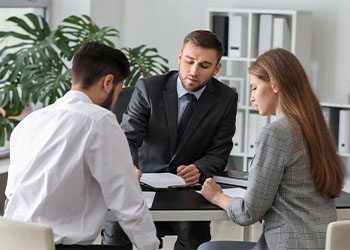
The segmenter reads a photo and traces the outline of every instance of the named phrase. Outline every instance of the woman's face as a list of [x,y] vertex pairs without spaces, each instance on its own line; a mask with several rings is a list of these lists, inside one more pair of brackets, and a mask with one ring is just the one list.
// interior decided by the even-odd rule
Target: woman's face
[[260,79],[254,75],[250,74],[251,97],[250,100],[254,103],[256,108],[262,116],[274,114],[279,115],[279,105],[278,90],[271,82],[267,82]]

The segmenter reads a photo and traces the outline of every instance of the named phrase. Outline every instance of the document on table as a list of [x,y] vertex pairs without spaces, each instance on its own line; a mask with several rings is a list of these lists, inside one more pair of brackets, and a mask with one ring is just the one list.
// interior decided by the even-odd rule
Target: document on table
[[153,202],[156,192],[150,191],[143,191],[142,194],[143,192],[143,196],[146,201],[148,208],[151,208],[153,203]]
[[[224,188],[226,189],[222,189],[223,193],[226,195],[227,195],[231,197],[236,197],[243,198],[246,192],[246,190],[241,188]],[[201,192],[199,191],[195,191],[199,193]]]
[[246,192],[246,190],[241,188],[229,188],[225,189],[222,189],[224,194],[229,196],[232,197],[238,197],[243,198]]
[[153,188],[160,189],[164,189],[178,187],[184,187],[186,186],[184,180],[180,177],[174,174],[166,172],[167,173],[144,173],[142,174],[140,182],[149,186]]

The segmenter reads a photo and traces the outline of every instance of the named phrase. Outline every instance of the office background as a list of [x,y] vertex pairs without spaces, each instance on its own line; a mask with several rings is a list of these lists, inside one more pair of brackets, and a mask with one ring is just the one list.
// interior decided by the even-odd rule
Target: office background
[[[309,76],[313,86],[321,101],[335,103],[346,104],[350,103],[350,0],[252,0],[14,0],[0,0],[0,7],[30,6],[35,7],[48,7],[47,16],[52,28],[56,27],[62,20],[70,15],[88,14],[100,26],[112,26],[120,31],[120,38],[112,39],[118,47],[133,47],[143,44],[157,48],[160,54],[168,59],[170,68],[177,69],[177,54],[181,47],[184,36],[192,30],[208,28],[208,8],[234,8],[307,10],[312,12],[312,33],[311,68]],[[6,183],[6,174],[0,174],[0,189],[3,190]],[[223,235],[223,231],[216,230],[219,235]]]
[[116,40],[117,46],[123,47],[127,46],[134,47],[143,43],[149,46],[158,48],[160,54],[169,59],[170,68],[177,69],[177,53],[181,46],[183,38],[186,34],[195,29],[207,29],[208,8],[245,8],[268,9],[291,9],[312,11],[312,42],[310,79],[318,95],[322,101],[337,103],[349,103],[350,85],[350,26],[350,1],[346,0],[296,0],[292,1],[280,0],[162,0],[74,0],[74,4],[69,0],[52,0],[49,13],[49,20],[53,26],[58,25],[62,19],[72,14],[89,14],[96,23],[101,26],[108,25],[115,27],[120,31],[120,38]]

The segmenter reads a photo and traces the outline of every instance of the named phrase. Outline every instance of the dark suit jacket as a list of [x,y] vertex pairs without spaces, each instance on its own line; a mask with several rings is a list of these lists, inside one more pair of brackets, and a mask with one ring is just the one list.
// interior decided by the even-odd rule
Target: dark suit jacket
[[121,126],[125,133],[128,140],[134,164],[143,172],[171,172],[176,173],[177,166],[193,164],[201,171],[201,180],[223,170],[226,165],[228,157],[232,148],[232,138],[235,132],[235,125],[238,95],[229,87],[212,77],[196,104],[194,111],[181,139],[176,146],[177,139],[178,99],[176,84],[178,75],[178,71],[172,71],[167,74],[143,78],[138,81],[122,121]]

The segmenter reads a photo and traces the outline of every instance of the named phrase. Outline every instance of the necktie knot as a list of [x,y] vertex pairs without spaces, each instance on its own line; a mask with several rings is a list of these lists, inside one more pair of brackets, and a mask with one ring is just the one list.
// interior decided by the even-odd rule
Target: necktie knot
[[186,94],[185,95],[186,98],[188,102],[187,106],[188,104],[193,105],[196,101],[197,100],[194,94],[188,93]]

